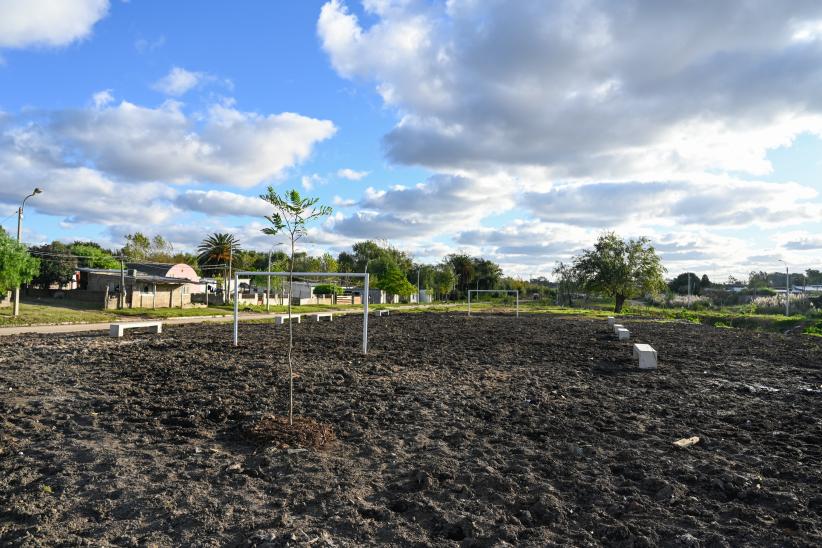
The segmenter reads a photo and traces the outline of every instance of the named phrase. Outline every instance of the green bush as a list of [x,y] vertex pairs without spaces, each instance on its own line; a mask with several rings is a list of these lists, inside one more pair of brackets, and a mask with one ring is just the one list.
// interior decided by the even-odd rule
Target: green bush
[[332,295],[330,294],[340,295],[342,292],[342,288],[334,284],[321,284],[316,286],[313,290],[313,295]]

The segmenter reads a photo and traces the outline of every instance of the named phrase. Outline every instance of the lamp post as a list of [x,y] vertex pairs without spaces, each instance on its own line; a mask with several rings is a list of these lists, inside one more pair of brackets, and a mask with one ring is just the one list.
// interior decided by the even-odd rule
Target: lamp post
[[[40,188],[35,188],[31,194],[25,197],[18,211],[17,241],[19,243],[21,242],[22,234],[22,223],[24,207],[27,200],[32,197],[43,192]],[[20,285],[16,285],[15,292],[13,314],[15,316],[19,316]]]
[[783,260],[778,260],[784,264],[785,264],[786,274],[786,311],[785,315],[790,317],[790,285],[789,270],[787,262]]
[[417,271],[417,305],[421,305],[420,292],[420,266],[418,266]]

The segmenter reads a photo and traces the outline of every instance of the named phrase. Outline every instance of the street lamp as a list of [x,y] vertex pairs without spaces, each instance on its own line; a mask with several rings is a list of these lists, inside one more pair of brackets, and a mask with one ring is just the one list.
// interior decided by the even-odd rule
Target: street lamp
[[786,317],[790,316],[790,285],[789,270],[787,262],[783,260],[779,259],[778,261],[785,264],[786,272],[786,314],[785,312]]
[[[19,243],[21,242],[22,234],[22,223],[24,207],[27,200],[32,197],[43,192],[40,188],[35,188],[31,194],[25,197],[18,211],[17,241]],[[13,316],[19,316],[20,285],[18,284],[15,289],[14,305],[13,310]]]

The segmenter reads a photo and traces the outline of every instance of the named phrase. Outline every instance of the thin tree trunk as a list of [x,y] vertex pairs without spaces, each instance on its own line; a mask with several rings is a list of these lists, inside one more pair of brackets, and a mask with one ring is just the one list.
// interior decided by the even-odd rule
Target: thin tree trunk
[[288,303],[289,333],[288,359],[289,373],[289,425],[293,426],[293,372],[292,359],[293,337],[292,307],[293,285],[294,255],[294,239],[292,234],[291,243],[291,255],[289,277],[289,299]]

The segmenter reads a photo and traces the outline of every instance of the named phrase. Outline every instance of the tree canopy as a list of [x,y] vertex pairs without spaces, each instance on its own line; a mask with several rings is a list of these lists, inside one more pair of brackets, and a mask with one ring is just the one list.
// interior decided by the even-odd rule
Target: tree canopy
[[0,293],[5,293],[23,284],[28,283],[39,273],[40,261],[36,258],[31,256],[26,247],[12,238],[0,227]]
[[77,256],[77,262],[80,267],[107,269],[113,269],[120,268],[120,262],[110,253],[92,242],[85,243],[83,242],[75,242],[69,246],[71,253]]
[[73,256],[71,248],[67,245],[59,241],[55,241],[50,244],[32,247],[31,252],[40,259],[40,264],[39,273],[31,280],[35,284],[47,288],[52,284],[64,285],[70,282],[74,278],[78,265],[77,258]]
[[578,256],[574,258],[573,267],[583,287],[588,290],[605,294],[615,298],[614,312],[621,312],[625,300],[647,293],[656,293],[664,290],[666,286],[663,276],[665,269],[649,240],[643,237],[636,239],[624,240],[611,231],[599,237],[593,248],[585,250]]
[[403,297],[408,297],[416,292],[417,288],[408,281],[404,273],[396,265],[391,265],[385,273],[383,274],[375,285],[389,294],[396,295]]

